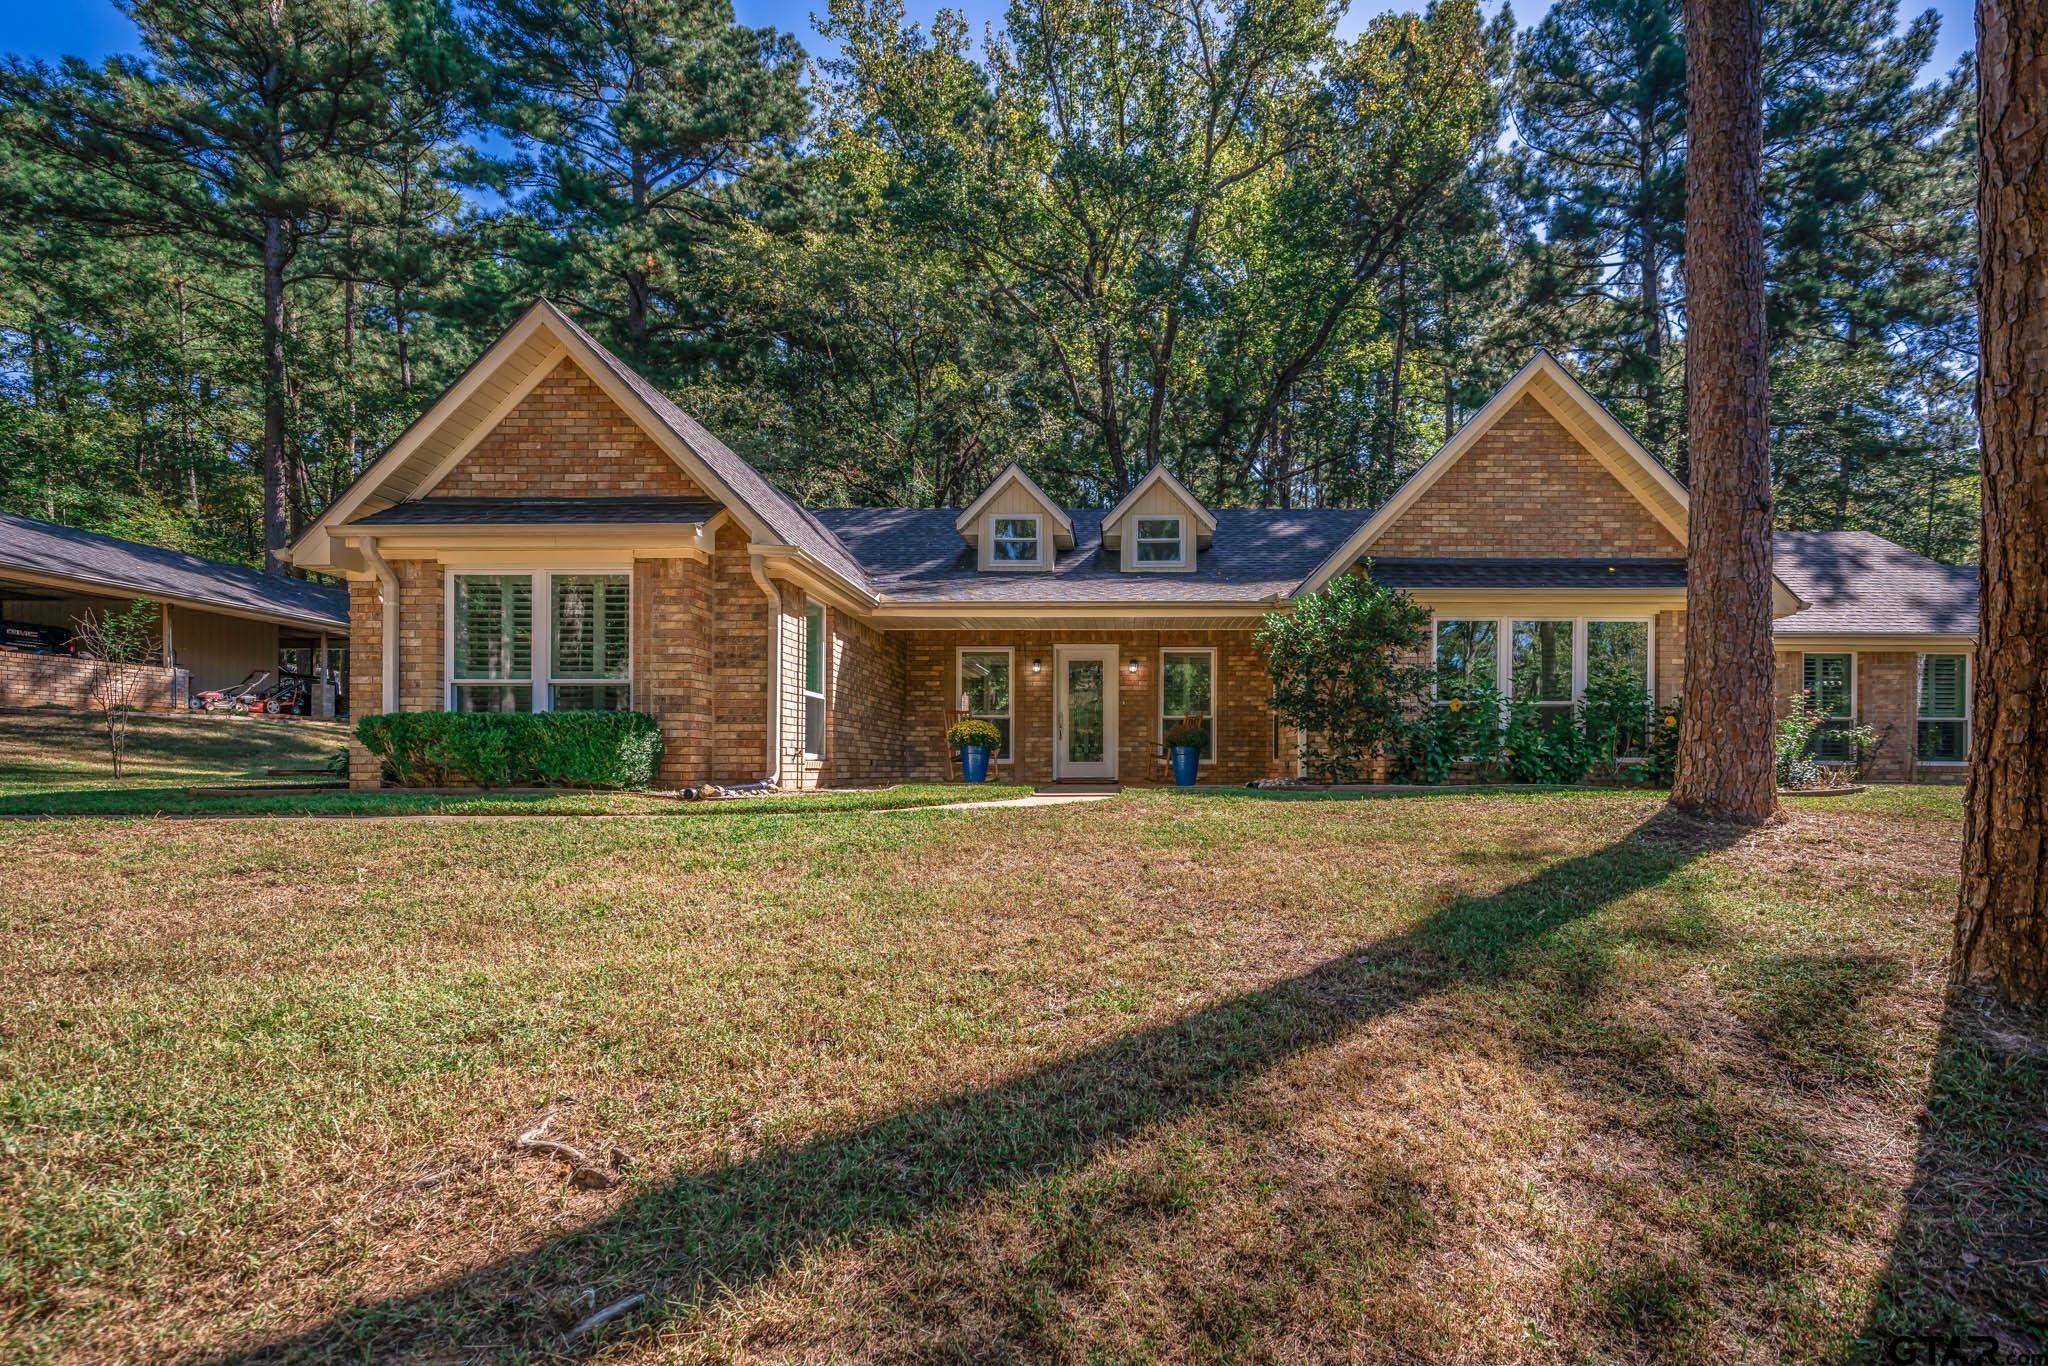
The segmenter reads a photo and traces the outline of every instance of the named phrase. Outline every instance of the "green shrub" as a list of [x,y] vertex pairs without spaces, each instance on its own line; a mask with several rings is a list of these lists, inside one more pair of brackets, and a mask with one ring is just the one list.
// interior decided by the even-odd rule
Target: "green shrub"
[[1495,771],[1499,762],[1501,703],[1497,690],[1484,684],[1462,684],[1460,692],[1410,716],[1402,723],[1391,751],[1393,775],[1400,781],[1421,784],[1445,783],[1455,765],[1468,764],[1487,774]]
[[1681,718],[1682,698],[1657,710],[1650,729],[1647,746],[1648,757],[1641,771],[1644,781],[1655,786],[1669,788],[1674,780]]
[[635,712],[477,713],[417,712],[368,715],[358,721],[356,729],[360,741],[383,760],[402,786],[440,786],[454,783],[490,787],[550,785],[571,787],[642,788],[653,786],[662,750],[662,737],[652,717]]
[[956,750],[971,747],[985,748],[993,752],[1001,748],[1001,732],[992,722],[971,718],[954,723],[947,731],[946,738],[949,747]]
[[1434,667],[1425,662],[1430,641],[1430,612],[1396,589],[1347,573],[1321,590],[1296,600],[1291,611],[1269,613],[1256,640],[1267,661],[1274,710],[1304,738],[1303,757],[1308,774],[1321,781],[1355,781],[1367,775],[1377,754],[1399,743],[1402,732],[1430,703]]

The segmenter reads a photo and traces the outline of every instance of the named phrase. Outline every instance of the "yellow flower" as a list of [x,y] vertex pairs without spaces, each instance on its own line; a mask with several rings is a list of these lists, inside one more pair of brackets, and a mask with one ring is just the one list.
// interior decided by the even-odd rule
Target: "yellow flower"
[[1673,715],[1666,715],[1664,718],[1664,725],[1669,728],[1677,726],[1677,717]]
[[1451,699],[1448,704],[1448,708],[1451,712],[1456,713],[1462,711],[1463,703],[1461,699]]

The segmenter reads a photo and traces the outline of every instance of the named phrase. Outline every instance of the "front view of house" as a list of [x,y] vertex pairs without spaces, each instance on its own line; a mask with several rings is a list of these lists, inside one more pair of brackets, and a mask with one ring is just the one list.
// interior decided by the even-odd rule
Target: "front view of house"
[[[1540,353],[1379,510],[1208,509],[1161,467],[1112,509],[1062,508],[1013,465],[964,510],[803,508],[547,302],[531,309],[296,542],[297,565],[346,576],[356,711],[634,709],[656,717],[664,736],[663,784],[868,785],[955,775],[943,731],[963,715],[990,719],[1005,738],[995,772],[1016,782],[1168,782],[1161,736],[1175,719],[1202,717],[1211,733],[1201,781],[1228,785],[1297,772],[1297,740],[1268,707],[1268,676],[1253,638],[1265,615],[1363,566],[1432,610],[1439,663],[1551,708],[1572,707],[1592,671],[1630,670],[1662,702],[1683,693],[1687,494],[1552,357]],[[1873,777],[1930,780],[1959,774],[1968,746],[1968,679],[1977,611],[1975,571],[1940,566],[1866,533],[1786,533],[1777,538],[1779,694],[1809,691],[1834,723],[1879,728]],[[377,761],[353,747],[352,782],[375,785]]]

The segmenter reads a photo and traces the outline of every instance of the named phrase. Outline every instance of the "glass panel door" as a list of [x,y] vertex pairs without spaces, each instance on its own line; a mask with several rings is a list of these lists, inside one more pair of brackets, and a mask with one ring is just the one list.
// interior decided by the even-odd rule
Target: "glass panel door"
[[1117,754],[1117,649],[1112,646],[1060,646],[1057,655],[1056,733],[1054,747],[1054,779],[1114,779]]
[[1094,659],[1072,659],[1067,663],[1067,685],[1068,689],[1066,755],[1069,763],[1084,764],[1101,763],[1105,753],[1103,663]]

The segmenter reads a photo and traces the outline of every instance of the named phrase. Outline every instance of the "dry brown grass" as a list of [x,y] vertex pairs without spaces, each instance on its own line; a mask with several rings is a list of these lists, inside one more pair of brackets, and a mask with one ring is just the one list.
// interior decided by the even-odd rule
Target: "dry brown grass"
[[[1743,838],[1655,819],[1653,798],[1607,794],[1309,803],[1158,793],[1088,807],[835,817],[405,826],[62,823],[0,829],[0,934],[17,1001],[0,1030],[0,1339],[21,1356],[532,1357],[584,1349],[635,1361],[916,1357],[1530,1360],[1839,1357],[1871,1323],[1991,1320],[2032,1332],[2008,1288],[1974,1299],[1957,1242],[1925,1237],[1925,1266],[1894,1255],[1902,1210],[1970,1156],[1917,1125],[1936,1055],[1957,829],[1939,810],[1836,803]],[[515,1150],[512,1138],[550,1113],[556,1138],[633,1159],[619,1188],[577,1190],[563,1162]],[[2024,1104],[2048,1086],[2008,1049],[2001,1082],[1959,1081],[1967,1101]],[[643,1290],[651,1299],[608,1334],[571,1348],[562,1331],[592,1308]],[[2040,1184],[2040,1150],[2014,1121],[1994,1169]]]

